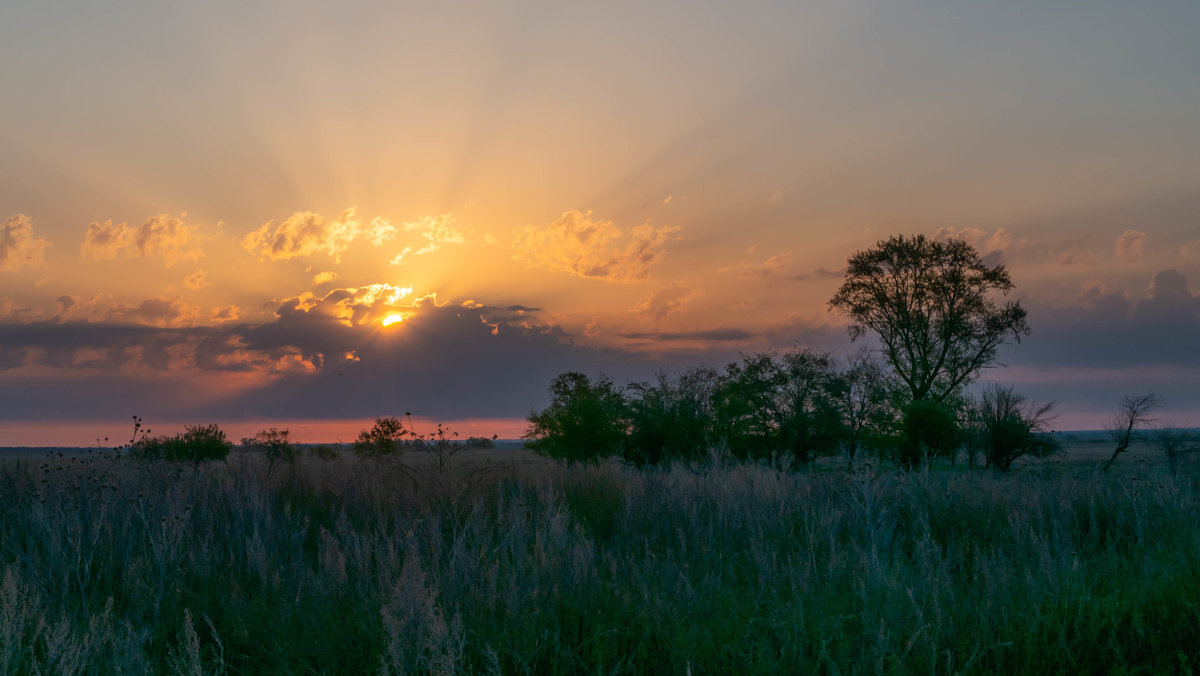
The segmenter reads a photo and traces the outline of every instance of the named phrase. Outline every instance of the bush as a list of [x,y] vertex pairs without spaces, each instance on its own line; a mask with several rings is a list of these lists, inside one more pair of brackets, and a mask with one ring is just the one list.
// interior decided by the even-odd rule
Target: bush
[[1050,403],[1039,407],[1028,402],[1024,396],[1017,393],[1011,387],[992,385],[985,389],[979,404],[976,418],[981,441],[978,445],[984,449],[987,466],[1007,472],[1016,458],[1028,455],[1042,457],[1057,451],[1058,443],[1045,432],[1054,404]]
[[257,433],[252,437],[242,439],[242,445],[247,451],[262,452],[268,461],[268,477],[275,463],[281,461],[292,464],[299,458],[296,448],[289,441],[289,429],[280,430],[272,428]]
[[361,431],[353,445],[353,450],[360,458],[380,461],[396,457],[407,448],[414,446],[424,446],[419,436],[398,417],[389,416],[385,417],[377,417],[371,429]]
[[577,372],[567,372],[556,377],[550,386],[551,404],[545,410],[531,412],[528,417],[530,425],[524,437],[530,440],[528,446],[541,454],[570,462],[595,462],[603,458],[620,455],[629,427],[625,400],[609,378],[602,376],[593,382],[584,374]]
[[233,445],[227,438],[225,432],[215,423],[204,425],[196,425],[186,426],[183,433],[172,436],[144,436],[133,441],[128,448],[130,455],[136,459],[145,460],[165,460],[175,462],[189,462],[196,466],[208,460],[225,460]]
[[900,433],[897,445],[899,454],[898,461],[907,468],[912,469],[936,456],[952,457],[962,442],[964,436],[953,405],[928,399],[918,399],[909,403],[904,407],[900,424]]

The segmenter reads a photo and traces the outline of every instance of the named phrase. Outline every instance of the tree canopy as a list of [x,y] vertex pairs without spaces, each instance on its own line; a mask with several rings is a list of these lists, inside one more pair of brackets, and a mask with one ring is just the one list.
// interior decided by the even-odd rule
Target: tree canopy
[[961,240],[940,241],[920,235],[909,237],[899,235],[878,243],[874,248],[855,253],[849,260],[844,282],[829,302],[830,308],[844,311],[852,321],[849,330],[853,340],[871,331],[878,335],[883,352],[913,400],[928,399],[943,401],[972,379],[981,369],[995,365],[998,348],[1010,337],[1016,341],[1029,333],[1025,310],[1016,300],[998,306],[992,292],[1007,293],[1014,287],[1004,265],[988,266],[974,247]]

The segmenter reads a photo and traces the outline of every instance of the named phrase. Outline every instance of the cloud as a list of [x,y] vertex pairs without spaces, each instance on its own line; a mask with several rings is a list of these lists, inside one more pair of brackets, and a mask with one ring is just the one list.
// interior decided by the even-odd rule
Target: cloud
[[372,245],[376,247],[382,246],[384,242],[394,237],[398,232],[397,228],[391,224],[387,218],[379,217],[375,217],[365,229],[364,236],[371,241]]
[[23,214],[19,213],[8,218],[0,224],[0,271],[15,271],[27,265],[38,265],[44,263],[44,250],[52,245],[49,241],[35,236],[31,219]]
[[750,263],[742,261],[734,265],[719,268],[718,272],[724,273],[729,272],[736,272],[738,276],[747,279],[764,279],[785,274],[793,256],[789,251],[769,257],[762,262]]
[[458,221],[450,214],[442,214],[434,216],[425,216],[415,221],[405,222],[404,229],[408,232],[418,232],[427,241],[419,250],[412,247],[406,247],[391,259],[390,263],[394,265],[402,264],[408,255],[422,255],[434,252],[447,244],[461,244],[466,242],[464,235],[454,227]]
[[61,322],[69,318],[72,311],[77,306],[77,301],[73,296],[67,295],[61,295],[56,300],[56,311],[53,321]]
[[1193,240],[1185,243],[1181,246],[1179,256],[1181,262],[1195,264],[1200,263],[1200,240]]
[[953,239],[964,241],[973,246],[980,254],[986,264],[995,265],[1003,263],[1007,256],[1025,247],[1029,243],[1029,238],[1015,238],[1004,228],[999,228],[990,234],[986,231],[976,227],[969,227],[957,230],[950,228],[941,228],[935,233],[934,238],[942,241]]
[[822,279],[835,279],[842,278],[845,274],[846,268],[833,269],[821,267],[814,270],[810,273],[801,273],[793,276],[795,280]]
[[[114,313],[111,321],[0,323],[0,419],[47,419],[66,409],[76,416],[127,418],[132,412],[150,418],[192,421],[277,417],[339,418],[394,414],[408,410],[431,416],[522,416],[547,402],[546,387],[556,374],[569,370],[608,374],[617,380],[643,378],[664,363],[633,352],[584,346],[557,326],[539,321],[536,308],[520,305],[457,304],[399,294],[397,287],[380,284],[333,291],[319,298],[307,292],[280,303],[272,320],[252,325],[231,320],[218,325],[172,325],[172,300],[160,299]],[[370,319],[395,311],[393,303],[409,316],[390,328]],[[347,307],[361,313],[367,321],[344,321]]]
[[231,305],[221,308],[215,308],[209,316],[210,321],[219,323],[235,321],[240,318],[242,309],[235,305]]
[[198,290],[211,285],[211,283],[208,279],[206,270],[201,269],[190,275],[184,279],[184,286],[193,290]]
[[329,283],[336,280],[338,276],[336,272],[327,271],[325,272],[320,272],[312,277],[311,284],[314,287]]
[[1117,240],[1115,244],[1115,251],[1116,259],[1121,262],[1132,263],[1138,262],[1142,259],[1144,242],[1146,238],[1146,233],[1131,229],[1125,231]]
[[193,325],[202,315],[200,308],[185,303],[178,297],[166,298],[158,297],[146,300],[136,306],[117,304],[105,313],[105,321],[117,323],[132,323],[163,327],[176,327]]
[[361,325],[380,322],[384,317],[397,309],[413,307],[425,299],[413,299],[406,303],[404,299],[412,297],[412,287],[400,287],[385,283],[379,283],[358,287],[334,288],[318,298],[312,291],[278,301],[276,314],[282,316],[299,312],[307,313],[311,312],[332,318],[347,326]]
[[159,214],[146,220],[138,231],[134,239],[134,245],[139,254],[144,257],[161,254],[167,268],[173,265],[181,258],[196,259],[202,257],[203,253],[196,246],[196,236],[195,227],[187,225],[179,218],[166,214]]
[[656,321],[661,319],[683,307],[687,301],[696,295],[695,291],[677,283],[672,283],[667,286],[654,292],[634,306],[633,312]]
[[610,221],[591,219],[591,212],[567,211],[556,221],[544,228],[528,226],[518,232],[514,244],[516,251],[513,258],[531,265],[561,272],[567,272],[584,278],[601,279],[613,282],[641,282],[648,280],[650,268],[663,258],[665,244],[679,228],[670,226],[654,227],[648,224],[635,227],[628,238]]
[[115,224],[110,220],[103,222],[94,221],[88,225],[83,243],[81,247],[81,256],[85,259],[101,260],[114,259],[121,251],[127,251],[133,246],[136,233],[135,229],[128,227],[126,223]]
[[1200,350],[1195,350],[1193,337],[1200,334],[1200,300],[1190,290],[1185,276],[1176,270],[1161,270],[1156,273],[1144,297],[1131,301],[1123,290],[1091,283],[1076,302],[1066,307],[1029,303],[1029,322],[1034,333],[1011,351],[1014,364],[1126,369],[1172,365],[1200,367]]
[[733,342],[746,340],[756,337],[757,334],[742,329],[732,328],[720,328],[682,332],[639,332],[619,333],[621,337],[636,340],[643,340],[663,342],[687,341]]
[[323,253],[340,263],[340,256],[359,234],[359,223],[355,217],[355,210],[351,208],[342,212],[337,218],[329,220],[311,211],[296,212],[277,225],[270,221],[247,235],[243,241],[243,246],[247,251],[258,254],[261,260],[281,261]]
[[110,220],[103,222],[94,221],[88,225],[81,249],[81,258],[96,260],[112,260],[122,252],[143,257],[159,255],[163,258],[166,267],[171,267],[182,258],[194,260],[203,256],[203,251],[199,249],[197,228],[184,223],[185,212],[180,218],[166,214],[160,214],[150,217],[138,228],[131,228],[125,223],[115,224]]

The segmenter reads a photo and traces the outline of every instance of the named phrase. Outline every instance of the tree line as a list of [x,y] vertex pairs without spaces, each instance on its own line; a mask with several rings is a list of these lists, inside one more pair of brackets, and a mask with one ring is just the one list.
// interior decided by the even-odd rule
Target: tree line
[[[966,389],[985,369],[996,366],[999,347],[1029,334],[1026,311],[1018,301],[999,301],[1015,287],[1004,265],[988,265],[975,248],[963,241],[898,235],[850,256],[842,285],[827,304],[847,316],[852,341],[872,334],[880,347],[840,363],[829,354],[810,349],[748,354],[718,370],[701,367],[619,387],[603,375],[595,380],[580,372],[561,373],[550,385],[550,406],[530,413],[526,437],[535,450],[570,461],[592,461],[614,456],[639,465],[703,459],[711,449],[722,449],[734,458],[803,467],[820,457],[843,454],[851,467],[862,452],[888,458],[909,469],[943,456],[954,462],[963,451],[968,461],[1008,472],[1017,458],[1052,454],[1059,446],[1049,431],[1054,402],[1038,405],[1011,387],[993,384],[974,397]],[[1150,421],[1148,412],[1156,402],[1152,394],[1125,400],[1109,427],[1117,448],[1105,469],[1131,444],[1136,429]]]
[[908,400],[892,372],[865,351],[842,363],[826,352],[799,348],[781,353],[749,353],[719,370],[700,366],[677,372],[659,371],[654,380],[619,386],[607,377],[590,378],[581,372],[567,372],[556,377],[550,385],[551,405],[529,415],[528,445],[553,458],[583,463],[615,457],[640,466],[707,460],[711,449],[718,449],[737,460],[765,462],[778,467],[801,467],[823,457],[841,456],[851,468],[863,455],[886,459],[911,468],[942,457],[953,462],[965,452],[967,462],[1007,471],[1020,456],[1046,456],[1058,447],[1047,428],[1051,405],[1035,406],[1008,386],[990,385],[977,397]]

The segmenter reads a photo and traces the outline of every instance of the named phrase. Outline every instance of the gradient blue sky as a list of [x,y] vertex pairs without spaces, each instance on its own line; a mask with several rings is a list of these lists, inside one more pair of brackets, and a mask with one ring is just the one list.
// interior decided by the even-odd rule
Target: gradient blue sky
[[514,431],[529,409],[545,405],[548,380],[565,369],[647,379],[655,368],[722,363],[742,352],[810,344],[846,355],[845,320],[825,309],[850,254],[898,232],[961,237],[1010,269],[1034,333],[984,376],[1060,406],[1059,428],[1097,427],[1126,392],[1158,391],[1166,420],[1200,422],[1200,221],[1200,4],[1193,2],[1093,2],[459,3],[418,8],[350,2],[8,2],[0,16],[0,443],[86,443],[136,414],[161,427],[212,420],[247,428],[284,419],[318,437],[352,437],[363,417],[404,412],[460,422],[465,432]]

